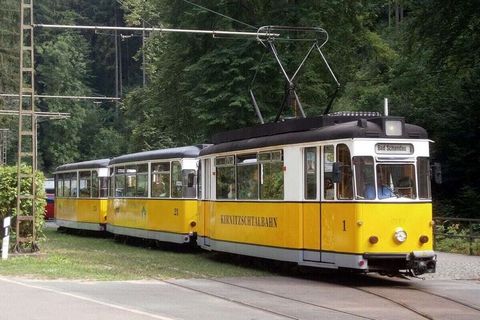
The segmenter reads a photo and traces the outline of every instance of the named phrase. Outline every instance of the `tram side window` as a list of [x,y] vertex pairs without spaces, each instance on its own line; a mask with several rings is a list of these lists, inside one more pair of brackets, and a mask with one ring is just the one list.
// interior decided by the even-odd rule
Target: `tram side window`
[[305,193],[304,195],[305,199],[316,199],[317,193],[317,165],[316,150],[315,146],[310,148],[305,148],[304,153],[304,169]]
[[426,157],[418,157],[417,159],[418,193],[420,199],[431,199],[431,195],[430,174],[430,170],[429,159]]
[[203,171],[202,162],[200,161],[199,160],[197,170],[198,174],[197,175],[197,179],[196,184],[197,182],[197,187],[198,199],[202,199],[203,192],[202,187],[202,181]]
[[109,189],[108,184],[109,178],[107,177],[100,177],[99,180],[99,189],[100,187],[99,193],[99,197],[107,197],[108,195],[108,191]]
[[171,167],[171,190],[172,198],[182,198],[183,192],[182,193],[183,189],[182,170],[180,162],[176,161],[173,161]]
[[196,196],[196,187],[197,177],[196,170],[192,169],[186,169],[182,170],[182,192],[183,198],[195,198]]
[[324,147],[324,170],[323,168],[324,174],[324,200],[333,200],[335,192],[334,193],[333,172],[333,163],[335,162],[334,153],[334,145],[328,145]]
[[56,196],[61,197],[65,194],[63,194],[64,182],[64,175],[62,174],[57,174],[56,177]]
[[125,196],[130,197],[134,197],[135,195],[136,188],[137,182],[137,176],[136,178],[137,169],[135,165],[129,165],[131,166],[126,166],[126,181]]
[[258,199],[258,173],[257,154],[251,154],[245,155],[237,156],[237,181],[238,199]]
[[109,183],[108,189],[109,187],[108,195],[111,197],[115,196],[115,177],[114,172],[115,172],[114,168],[110,168],[109,170],[109,174],[108,185]]
[[372,200],[376,198],[375,184],[374,169],[374,164],[373,157],[367,156],[357,156],[353,158],[353,162],[355,169],[356,193],[356,199],[363,199]]
[[125,196],[125,167],[121,166],[119,167],[115,167],[115,176],[114,174],[115,182],[115,196],[117,197],[121,197]]
[[151,167],[152,172],[151,177],[151,189],[152,187],[151,195],[152,197],[161,198],[166,198],[170,197],[170,162],[164,162],[162,163],[152,163]]
[[341,168],[340,166],[341,174],[341,181],[338,183],[337,194],[338,199],[352,199],[353,197],[352,173],[351,166],[351,161],[350,152],[347,145],[343,144],[339,144],[337,147],[337,161],[341,163]]
[[146,164],[141,164],[137,166],[137,172],[136,181],[137,183],[135,196],[140,197],[147,197],[148,195],[148,165]]
[[79,196],[82,198],[90,198],[91,196],[91,186],[92,188],[91,181],[91,171],[83,171],[79,172],[79,186],[80,192]]
[[92,182],[91,193],[93,198],[95,198],[99,197],[99,181],[98,174],[96,170],[92,170]]
[[70,178],[70,196],[73,197],[77,197],[78,182],[77,177],[77,173],[75,172],[76,173],[71,173]]
[[63,196],[66,197],[70,197],[70,174],[68,173],[66,173],[62,175],[63,179],[64,188],[63,189]]
[[258,160],[260,163],[260,199],[265,200],[282,200],[284,197],[284,177],[283,154],[281,150],[276,151],[258,153]]
[[226,157],[219,157],[215,159],[216,171],[216,199],[235,199],[236,194],[235,181],[235,173],[234,156],[228,156]]

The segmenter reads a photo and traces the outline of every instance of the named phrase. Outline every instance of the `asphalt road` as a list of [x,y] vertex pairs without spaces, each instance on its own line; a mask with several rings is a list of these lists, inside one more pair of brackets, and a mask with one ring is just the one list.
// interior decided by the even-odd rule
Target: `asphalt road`
[[352,276],[328,273],[298,277],[275,276],[248,278],[198,279],[98,282],[57,280],[51,281],[0,277],[0,319],[17,320],[32,319],[39,320],[66,319],[70,320],[91,319],[139,320],[148,319],[263,319],[456,319],[480,319],[480,280],[418,280],[392,279],[376,276]]

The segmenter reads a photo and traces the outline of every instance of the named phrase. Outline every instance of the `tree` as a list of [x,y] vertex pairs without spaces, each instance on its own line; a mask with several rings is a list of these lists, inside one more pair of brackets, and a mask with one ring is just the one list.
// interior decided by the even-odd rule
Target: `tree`
[[[203,36],[179,34],[151,35],[146,52],[149,63],[149,87],[133,95],[144,99],[133,98],[125,103],[125,116],[130,119],[130,131],[140,127],[167,137],[175,144],[182,144],[203,141],[215,132],[258,124],[248,91],[256,71],[255,93],[265,118],[270,121],[274,118],[283,97],[285,81],[273,57],[260,45],[248,39],[220,39]],[[267,1],[203,1],[199,3],[241,21],[246,21],[250,26],[229,20],[182,1],[152,1],[142,2],[127,0],[124,6],[128,22],[139,24],[142,17],[151,23],[176,28],[257,31],[252,25],[265,25],[322,26],[331,32],[331,42],[324,48],[325,52],[341,81],[348,80],[358,67],[353,63],[356,59],[356,50],[363,48],[368,40],[364,20],[368,8],[360,3],[311,3]],[[317,57],[306,63],[297,85],[300,97],[309,116],[321,114],[335,89],[335,85],[321,59]],[[307,43],[278,43],[280,55],[291,75],[307,50]],[[144,148],[145,144],[131,143]]]

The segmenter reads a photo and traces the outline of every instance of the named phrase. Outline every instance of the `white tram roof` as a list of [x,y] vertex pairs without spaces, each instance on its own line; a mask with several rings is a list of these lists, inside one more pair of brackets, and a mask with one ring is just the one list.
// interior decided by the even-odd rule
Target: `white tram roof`
[[[403,117],[387,117],[376,115],[325,115],[320,117],[288,120],[283,122],[266,124],[253,127],[234,130],[218,134],[212,137],[213,145],[204,149],[200,152],[200,156],[211,154],[275,146],[318,141],[325,141],[341,139],[365,138],[382,139],[429,139],[426,130],[421,127],[410,124],[406,124]],[[385,120],[401,121],[402,125],[402,135],[394,136],[387,136],[385,133]]]
[[166,159],[185,158],[194,158],[198,157],[200,150],[209,145],[197,145],[193,146],[187,146],[174,148],[154,150],[123,155],[114,158],[110,160],[110,165],[115,164],[135,162],[141,161],[152,160]]
[[107,159],[102,159],[86,161],[74,163],[66,164],[60,166],[56,168],[54,173],[56,173],[66,171],[71,171],[84,169],[88,169],[105,168],[108,166],[110,159],[106,158]]

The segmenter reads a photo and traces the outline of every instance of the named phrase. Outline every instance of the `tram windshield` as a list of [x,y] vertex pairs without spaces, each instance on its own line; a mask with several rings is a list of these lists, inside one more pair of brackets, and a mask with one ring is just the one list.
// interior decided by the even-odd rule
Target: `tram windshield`
[[415,165],[411,164],[386,164],[382,163],[376,165],[376,170],[374,170],[374,164],[373,157],[354,157],[353,161],[355,167],[356,189],[356,199],[364,199],[368,200],[381,199],[401,198],[416,199]]

